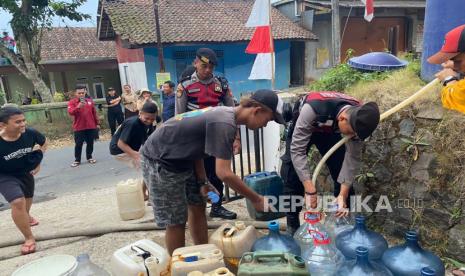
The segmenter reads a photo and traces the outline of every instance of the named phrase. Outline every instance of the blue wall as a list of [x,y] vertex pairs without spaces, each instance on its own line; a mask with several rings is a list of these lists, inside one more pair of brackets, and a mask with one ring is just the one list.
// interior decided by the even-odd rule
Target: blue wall
[[[245,54],[245,49],[248,43],[231,43],[229,44],[211,44],[187,46],[169,46],[164,48],[165,65],[166,71],[171,73],[171,79],[177,83],[176,62],[174,55],[176,51],[194,51],[199,48],[203,47],[207,47],[224,52],[224,55],[218,67],[219,74],[223,73],[228,80],[231,88],[235,97],[239,98],[240,94],[254,91],[261,88],[271,88],[271,80],[248,80],[256,55]],[[290,41],[275,41],[276,55],[276,89],[284,89],[289,87],[290,79]],[[150,90],[155,90],[156,80],[155,74],[159,69],[157,50],[156,48],[145,48],[144,51],[148,85]]]
[[422,69],[421,74],[422,78],[429,81],[433,79],[435,74],[443,68],[439,65],[435,65],[427,63],[427,59],[441,49],[444,42],[444,38],[445,34],[454,28],[459,26],[465,23],[465,17],[463,13],[464,1],[462,0],[448,0],[445,6],[443,0],[427,0],[426,7],[424,29],[424,36],[422,58]]

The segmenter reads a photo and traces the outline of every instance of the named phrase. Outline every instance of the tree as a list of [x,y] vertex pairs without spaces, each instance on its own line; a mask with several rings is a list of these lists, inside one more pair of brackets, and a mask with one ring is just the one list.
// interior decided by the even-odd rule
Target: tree
[[87,0],[72,0],[68,1],[44,0],[0,0],[0,8],[12,15],[12,19],[10,23],[17,43],[17,47],[19,55],[17,55],[11,51],[0,42],[0,53],[7,57],[18,70],[22,74],[31,81],[35,89],[40,95],[44,102],[52,102],[53,100],[50,90],[42,79],[41,76],[39,63],[41,59],[40,55],[43,32],[47,29],[50,29],[52,25],[52,20],[54,16],[75,21],[82,21],[90,18],[90,15],[84,14],[76,10]]

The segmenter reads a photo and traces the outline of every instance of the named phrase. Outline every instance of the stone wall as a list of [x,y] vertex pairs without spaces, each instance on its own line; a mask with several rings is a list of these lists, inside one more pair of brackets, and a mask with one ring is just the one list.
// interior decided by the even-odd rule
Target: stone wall
[[[380,196],[387,196],[393,212],[383,211],[369,214],[369,222],[372,228],[390,237],[402,238],[404,232],[409,229],[416,229],[420,231],[422,244],[441,255],[465,262],[465,154],[463,140],[452,139],[458,135],[465,135],[465,115],[443,110],[439,103],[423,105],[416,109],[405,110],[382,123],[365,145],[363,156],[363,164],[355,184],[356,192],[365,196],[372,195],[373,199],[368,204],[373,210]],[[320,190],[332,189],[332,181],[326,168],[318,178],[318,185]],[[319,153],[311,153],[310,160],[319,159]]]

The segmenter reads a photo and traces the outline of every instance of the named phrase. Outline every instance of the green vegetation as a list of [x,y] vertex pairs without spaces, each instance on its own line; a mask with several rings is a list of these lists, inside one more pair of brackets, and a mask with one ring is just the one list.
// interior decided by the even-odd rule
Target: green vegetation
[[53,96],[54,102],[62,102],[66,101],[66,98],[63,92],[59,92],[57,91]]
[[347,63],[348,59],[352,57],[353,52],[350,48],[347,52],[347,60],[335,67],[329,70],[318,80],[314,82],[310,86],[310,90],[317,91],[343,91],[359,82],[369,82],[373,81],[382,80],[386,78],[389,74],[389,72],[362,72],[358,70],[351,68]]

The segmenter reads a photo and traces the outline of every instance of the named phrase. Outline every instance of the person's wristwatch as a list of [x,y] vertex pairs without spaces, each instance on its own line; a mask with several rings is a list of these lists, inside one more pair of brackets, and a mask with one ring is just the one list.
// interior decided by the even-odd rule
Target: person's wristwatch
[[443,86],[447,86],[448,84],[449,83],[453,81],[458,81],[458,78],[455,76],[447,76],[442,82]]
[[200,180],[196,182],[198,183],[197,184],[201,187],[202,187],[209,184],[209,181],[207,180]]

